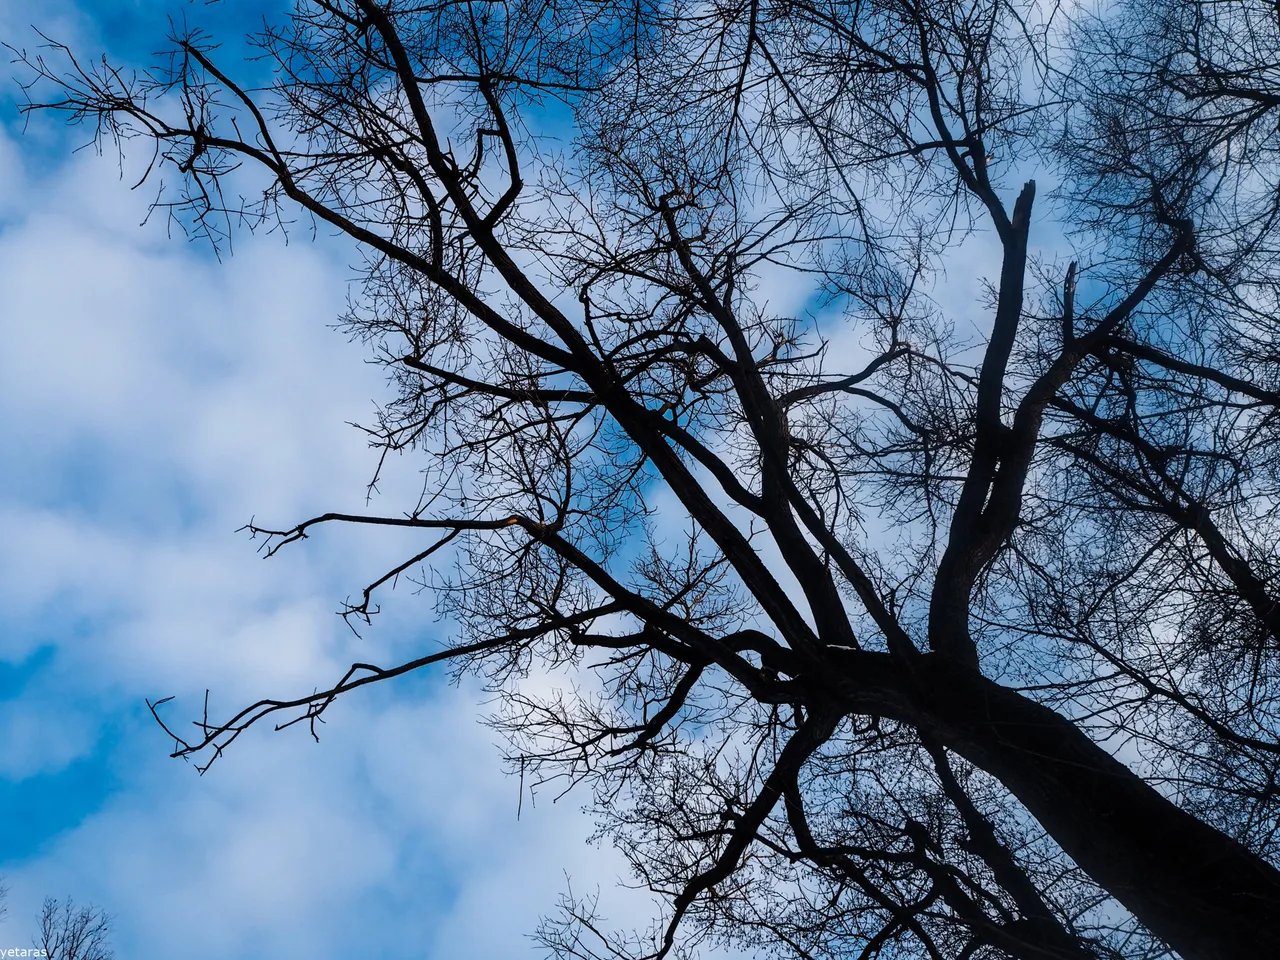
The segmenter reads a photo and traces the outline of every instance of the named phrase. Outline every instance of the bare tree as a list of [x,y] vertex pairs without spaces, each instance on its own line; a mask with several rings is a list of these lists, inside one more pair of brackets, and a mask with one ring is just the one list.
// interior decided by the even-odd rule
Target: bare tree
[[[255,38],[273,83],[241,84],[202,32],[173,35],[172,52],[148,72],[129,72],[58,47],[28,56],[33,104],[93,125],[99,140],[146,143],[162,210],[221,248],[238,225],[291,227],[297,217],[348,235],[364,254],[363,281],[345,323],[378,352],[399,392],[368,434],[381,450],[421,455],[427,493],[402,513],[327,514],[276,529],[250,525],[270,554],[333,523],[413,529],[422,544],[344,608],[353,624],[371,618],[379,591],[410,574],[431,587],[452,631],[448,642],[396,667],[359,663],[323,692],[253,704],[224,722],[205,716],[175,750],[206,765],[258,720],[312,724],[345,692],[438,664],[480,675],[500,696],[499,725],[525,782],[581,789],[643,883],[669,905],[650,932],[612,933],[588,901],[568,896],[540,940],[561,957],[664,956],[713,940],[795,957],[1231,958],[1271,956],[1280,940],[1280,874],[1277,870],[1280,402],[1276,16],[1251,0],[1111,6],[1097,17],[1008,0],[451,1],[309,0]],[[964,303],[948,290],[990,248],[986,302]],[[535,665],[567,677],[562,693],[540,697],[521,682]],[[803,306],[779,314],[769,302],[784,285]],[[1045,205],[1030,175],[1055,185]]]
[[100,909],[92,906],[76,908],[70,897],[60,903],[56,898],[45,898],[40,917],[40,933],[34,944],[50,960],[112,960],[114,953],[109,947],[110,917]]
[[[77,910],[70,898],[61,904],[56,898],[45,898],[38,921],[40,932],[29,953],[54,960],[112,960],[114,954],[108,947],[111,922],[109,915],[92,905]],[[7,897],[9,888],[0,882],[0,923],[7,919],[8,908],[3,902]]]

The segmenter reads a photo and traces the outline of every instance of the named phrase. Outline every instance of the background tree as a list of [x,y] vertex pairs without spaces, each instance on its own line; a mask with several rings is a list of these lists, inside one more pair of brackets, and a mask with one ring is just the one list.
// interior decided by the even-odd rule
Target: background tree
[[[33,948],[44,951],[43,955],[51,960],[113,960],[114,954],[109,947],[111,918],[100,909],[91,905],[77,910],[70,897],[61,903],[55,898],[45,898],[38,921],[40,931],[33,943]],[[4,904],[9,888],[0,882],[0,923],[7,919],[8,907]]]
[[[588,902],[567,898],[539,937],[560,956],[664,956],[708,939],[795,957],[1266,957],[1280,940],[1277,857],[1277,399],[1277,24],[1273,7],[1252,0],[1113,7],[1097,17],[1002,0],[746,0],[441,2],[310,0],[254,41],[274,74],[269,88],[242,85],[199,30],[175,35],[168,57],[141,74],[53,50],[27,56],[33,101],[120,143],[146,142],[164,210],[221,248],[237,224],[289,226],[296,215],[349,235],[365,257],[347,328],[374,347],[399,391],[368,433],[384,453],[417,450],[427,476],[424,497],[397,515],[325,514],[286,528],[249,527],[271,553],[333,522],[414,529],[422,545],[344,608],[353,621],[370,619],[378,591],[411,572],[432,588],[453,630],[444,646],[394,668],[358,663],[327,691],[256,703],[224,722],[205,716],[175,752],[210,762],[259,719],[312,723],[344,692],[439,663],[479,674],[498,692],[513,765],[534,782],[581,787],[641,881],[670,905],[651,931],[611,934]],[[959,303],[948,286],[991,249],[986,303]],[[521,682],[535,664],[567,675],[565,689],[543,697]],[[802,291],[800,316],[779,315],[768,302],[779,286]],[[1045,205],[1030,175],[1055,185]]]
[[114,954],[109,947],[110,917],[100,909],[92,906],[76,908],[70,897],[60,903],[56,898],[46,898],[40,916],[40,933],[34,945],[44,951],[44,955],[52,960],[113,960]]

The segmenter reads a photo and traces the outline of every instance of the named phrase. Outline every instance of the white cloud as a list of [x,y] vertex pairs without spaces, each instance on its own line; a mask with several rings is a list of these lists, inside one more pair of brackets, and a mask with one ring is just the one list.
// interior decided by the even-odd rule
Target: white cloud
[[[225,266],[140,222],[145,199],[124,189],[110,163],[82,155],[51,175],[21,180],[15,144],[0,135],[0,196],[20,196],[0,230],[0,442],[7,473],[0,480],[0,657],[18,664],[49,645],[54,651],[0,718],[7,728],[0,773],[12,779],[55,771],[78,757],[108,761],[120,786],[85,820],[44,844],[31,859],[0,864],[12,889],[2,941],[25,944],[41,897],[70,894],[115,913],[119,956],[152,957],[533,956],[528,934],[554,902],[566,868],[581,886],[611,888],[620,870],[619,857],[584,844],[589,827],[572,800],[516,811],[517,786],[502,774],[490,731],[478,725],[478,691],[429,684],[366,692],[335,708],[318,747],[300,730],[249,733],[206,778],[165,757],[166,741],[141,710],[143,696],[180,695],[167,714],[176,721],[195,718],[206,684],[219,711],[264,694],[297,693],[332,680],[351,658],[390,658],[430,640],[428,603],[400,591],[388,621],[358,640],[332,615],[338,601],[399,556],[409,540],[351,532],[324,533],[264,563],[235,527],[250,517],[287,524],[326,507],[359,508],[373,462],[361,436],[342,422],[367,417],[381,381],[356,348],[328,328],[344,293],[346,253],[332,244],[283,246],[276,239],[245,239]],[[107,724],[123,730],[109,756],[98,732]]]
[[0,703],[0,727],[5,733],[0,745],[0,776],[13,779],[23,779],[61,769],[93,749],[97,739],[97,719],[81,710],[41,709],[30,703],[13,700]]

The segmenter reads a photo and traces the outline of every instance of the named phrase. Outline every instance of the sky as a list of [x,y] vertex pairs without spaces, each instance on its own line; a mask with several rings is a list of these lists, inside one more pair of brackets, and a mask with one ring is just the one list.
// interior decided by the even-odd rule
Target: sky
[[[285,525],[326,509],[360,509],[375,457],[348,421],[368,421],[387,388],[363,351],[329,326],[342,307],[355,256],[339,241],[240,236],[224,263],[145,216],[149,194],[128,189],[113,158],[75,149],[85,137],[40,117],[24,129],[7,71],[0,94],[0,595],[0,874],[9,890],[0,949],[30,946],[41,901],[48,895],[96,905],[113,915],[113,946],[121,960],[161,958],[516,958],[539,955],[528,936],[570,879],[577,892],[601,888],[612,921],[642,923],[649,901],[615,890],[624,867],[617,851],[588,843],[591,826],[574,799],[519,804],[518,782],[503,774],[496,734],[482,725],[484,692],[421,675],[351,696],[332,710],[319,745],[302,729],[248,733],[204,778],[177,759],[144,701],[174,695],[166,716],[177,724],[196,717],[207,688],[216,714],[266,695],[303,692],[332,682],[354,658],[392,664],[431,648],[438,631],[428,599],[402,590],[384,599],[386,614],[359,639],[334,614],[341,601],[402,555],[408,540],[334,531],[264,561],[239,527],[251,518]],[[127,63],[158,47],[168,13],[212,18],[241,16],[263,6],[246,1],[217,8],[158,0],[104,4],[0,0],[0,41],[32,48],[31,24],[90,53],[106,48]],[[412,465],[401,463],[388,482],[390,504],[398,484],[413,484]]]
[[[239,527],[250,519],[285,526],[325,510],[361,510],[376,456],[348,421],[368,421],[388,390],[365,350],[331,328],[355,276],[353,248],[330,237],[237,236],[233,255],[219,262],[207,247],[170,235],[162,218],[147,219],[148,192],[132,190],[112,157],[81,149],[86,134],[37,116],[24,129],[16,84],[0,73],[0,831],[0,876],[9,889],[0,950],[31,945],[40,902],[50,896],[94,904],[113,915],[113,945],[120,960],[361,957],[504,960],[540,956],[529,936],[569,883],[581,894],[600,889],[602,910],[615,926],[645,925],[652,902],[618,886],[626,868],[618,851],[587,842],[593,828],[574,797],[520,802],[518,782],[503,773],[497,735],[483,725],[484,691],[425,673],[351,694],[330,711],[319,745],[303,729],[250,731],[206,776],[168,755],[171,744],[149,715],[145,700],[173,696],[165,717],[178,724],[197,717],[207,688],[213,714],[222,716],[264,695],[297,694],[331,684],[354,659],[393,665],[432,649],[441,636],[429,600],[404,589],[383,596],[384,613],[358,638],[335,615],[340,602],[404,557],[413,541],[379,531],[325,530],[265,562]],[[282,0],[83,2],[0,0],[0,40],[29,49],[39,42],[30,24],[90,55],[106,48],[122,63],[141,63],[161,44],[168,15],[209,22],[220,40]],[[973,269],[956,259],[953,302],[978,304],[978,263],[991,264],[990,238],[978,237]],[[419,481],[409,460],[395,462],[382,488],[389,513]]]

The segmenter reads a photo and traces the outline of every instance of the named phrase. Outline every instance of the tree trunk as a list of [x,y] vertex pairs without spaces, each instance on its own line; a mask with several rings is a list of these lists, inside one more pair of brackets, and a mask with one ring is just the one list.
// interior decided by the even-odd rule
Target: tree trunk
[[999,779],[1085,872],[1187,960],[1249,960],[1280,956],[1280,871],[1231,838],[1186,813],[1129,770],[1059,714],[985,678],[954,661],[935,655],[923,657],[918,672],[920,707],[936,724],[936,734],[950,749]]

